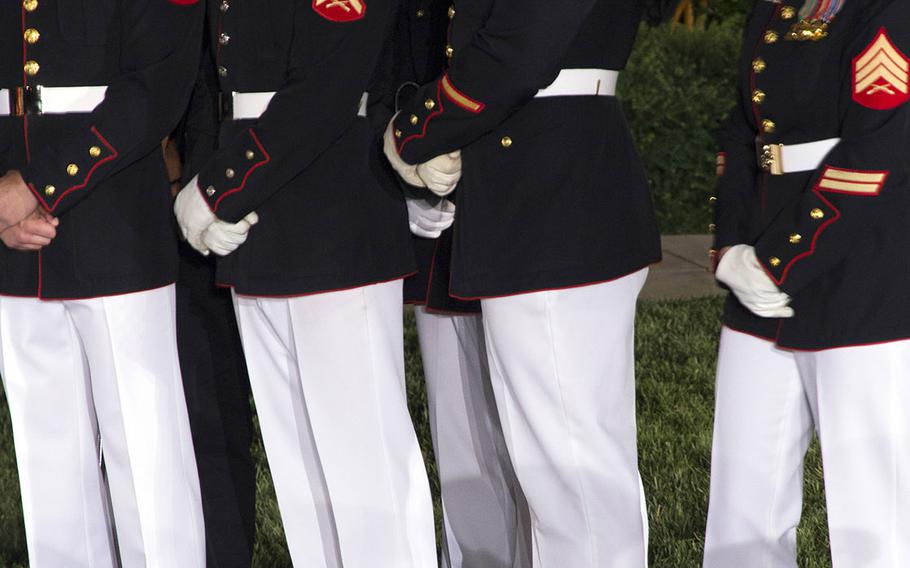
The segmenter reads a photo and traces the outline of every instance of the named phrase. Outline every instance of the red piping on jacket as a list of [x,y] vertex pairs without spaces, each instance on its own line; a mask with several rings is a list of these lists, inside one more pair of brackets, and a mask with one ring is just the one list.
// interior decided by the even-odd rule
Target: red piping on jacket
[[218,207],[223,199],[232,194],[243,190],[245,185],[253,171],[271,161],[270,155],[266,151],[258,138],[252,128],[250,128],[249,133],[255,143],[265,157],[265,159],[260,161],[255,164],[247,171],[242,180],[240,185],[223,193],[219,197],[211,207],[213,213],[217,212]]
[[337,292],[349,291],[364,287],[388,283],[404,279],[417,274],[417,270],[403,275],[379,281],[369,282],[336,289],[322,290],[297,294],[278,295],[258,294],[243,294],[235,291],[235,286],[231,284],[221,283],[216,284],[218,287],[231,289],[233,293],[238,296],[254,298],[287,299],[305,297]]
[[[48,208],[49,213],[54,211],[64,197],[75,191],[83,189],[87,186],[93,174],[100,166],[117,158],[119,154],[115,148],[100,134],[93,125],[90,130],[111,152],[111,154],[100,160],[95,163],[86,175],[81,184],[72,186],[63,192],[54,202],[52,206]],[[37,189],[33,187],[33,190]]]
[[565,290],[569,290],[613,282],[634,274],[659,263],[652,263],[640,267],[622,275],[609,279],[572,285],[558,287],[539,289],[535,289],[505,294],[486,296],[465,297],[456,295],[450,292],[450,297],[460,300],[466,301],[485,300],[503,298],[518,296],[527,294]]
[[815,253],[817,241],[821,234],[832,224],[841,218],[841,213],[832,203],[823,196],[817,185],[812,191],[829,207],[835,212],[834,216],[823,223],[818,229],[813,236],[809,250],[798,255],[791,259],[784,268],[779,279],[775,277],[763,262],[759,263],[771,279],[778,285],[782,285],[789,274],[790,270],[796,262]]

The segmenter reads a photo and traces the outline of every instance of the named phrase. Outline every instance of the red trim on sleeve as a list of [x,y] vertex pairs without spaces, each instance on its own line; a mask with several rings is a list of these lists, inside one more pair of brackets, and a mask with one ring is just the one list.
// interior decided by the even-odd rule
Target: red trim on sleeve
[[878,196],[890,174],[890,171],[862,170],[848,169],[831,166],[826,164],[825,169],[818,183],[818,189],[825,192],[858,196]]
[[254,142],[265,157],[265,159],[260,161],[255,164],[247,171],[242,180],[240,185],[224,192],[219,197],[211,207],[213,213],[217,212],[218,207],[223,199],[232,194],[243,190],[252,172],[258,168],[270,162],[271,158],[251,127],[248,131]]
[[810,256],[815,253],[817,241],[821,234],[832,224],[840,219],[841,213],[833,204],[822,195],[817,185],[812,191],[829,207],[835,212],[834,216],[824,222],[815,233],[811,242],[810,248],[807,252],[802,253],[791,259],[782,271],[780,279],[777,279],[771,272],[762,259],[759,259],[759,263],[768,275],[778,286],[782,285],[788,276],[790,270],[796,262]]
[[448,74],[444,74],[440,83],[442,90],[451,101],[461,108],[473,114],[480,114],[485,108],[484,104],[469,97],[463,93],[454,86],[449,78]]
[[[83,180],[81,184],[74,185],[62,192],[48,209],[49,212],[53,212],[57,207],[63,198],[74,192],[85,188],[88,184],[93,174],[100,166],[117,158],[119,154],[115,148],[107,141],[93,125],[90,130],[111,153],[111,154],[96,162],[88,172]],[[37,189],[33,187],[33,192]]]
[[444,113],[444,107],[441,89],[441,82],[437,82],[437,93],[436,97],[438,102],[438,109],[428,115],[424,122],[421,133],[413,135],[404,139],[398,146],[398,153],[401,154],[406,144],[417,139],[421,139],[426,137],[429,122],[434,118]]

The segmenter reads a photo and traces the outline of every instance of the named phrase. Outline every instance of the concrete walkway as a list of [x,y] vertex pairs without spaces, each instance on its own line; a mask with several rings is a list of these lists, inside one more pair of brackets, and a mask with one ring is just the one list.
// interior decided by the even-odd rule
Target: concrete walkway
[[712,235],[676,235],[662,237],[663,261],[659,264],[651,267],[647,282],[640,297],[646,300],[692,298],[724,294],[723,290],[716,285],[711,270],[711,263],[708,253],[712,243]]

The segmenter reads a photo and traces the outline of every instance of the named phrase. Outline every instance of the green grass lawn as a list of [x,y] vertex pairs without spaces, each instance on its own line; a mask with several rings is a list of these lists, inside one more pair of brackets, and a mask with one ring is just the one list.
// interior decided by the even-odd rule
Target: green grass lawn
[[[637,337],[639,433],[641,469],[647,494],[651,533],[650,544],[651,566],[655,568],[687,568],[700,566],[707,501],[713,398],[714,365],[721,305],[717,298],[676,302],[647,302],[640,305]],[[18,494],[18,485],[5,401],[0,406],[0,567],[25,566],[27,561]],[[805,511],[799,535],[800,566],[807,568],[829,567],[820,464],[817,448],[813,445],[807,466]],[[261,446],[258,442],[254,450],[259,462],[258,540],[254,565],[266,568],[290,566],[273,491]],[[418,433],[428,458],[432,457],[417,338],[411,313],[406,318],[406,357],[411,405]],[[430,467],[433,492],[438,494],[435,468]]]

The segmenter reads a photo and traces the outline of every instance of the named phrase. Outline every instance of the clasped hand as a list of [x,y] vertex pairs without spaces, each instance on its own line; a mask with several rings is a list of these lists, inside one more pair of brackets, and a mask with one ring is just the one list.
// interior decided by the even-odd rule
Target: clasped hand
[[411,165],[402,160],[399,154],[395,137],[393,132],[394,128],[394,118],[388,125],[383,142],[384,153],[392,166],[403,180],[410,185],[416,187],[424,187],[438,196],[443,197],[453,192],[461,178],[462,170],[462,163],[460,150],[437,156],[421,164]]
[[174,209],[182,234],[189,244],[201,254],[206,255],[212,252],[222,257],[232,253],[246,241],[251,227],[259,222],[258,215],[253,211],[236,223],[228,223],[217,218],[199,192],[197,176],[180,191],[175,201]]
[[0,178],[0,240],[10,249],[22,251],[37,251],[46,246],[56,237],[59,220],[40,207],[37,200],[29,189],[18,171],[12,169]]

